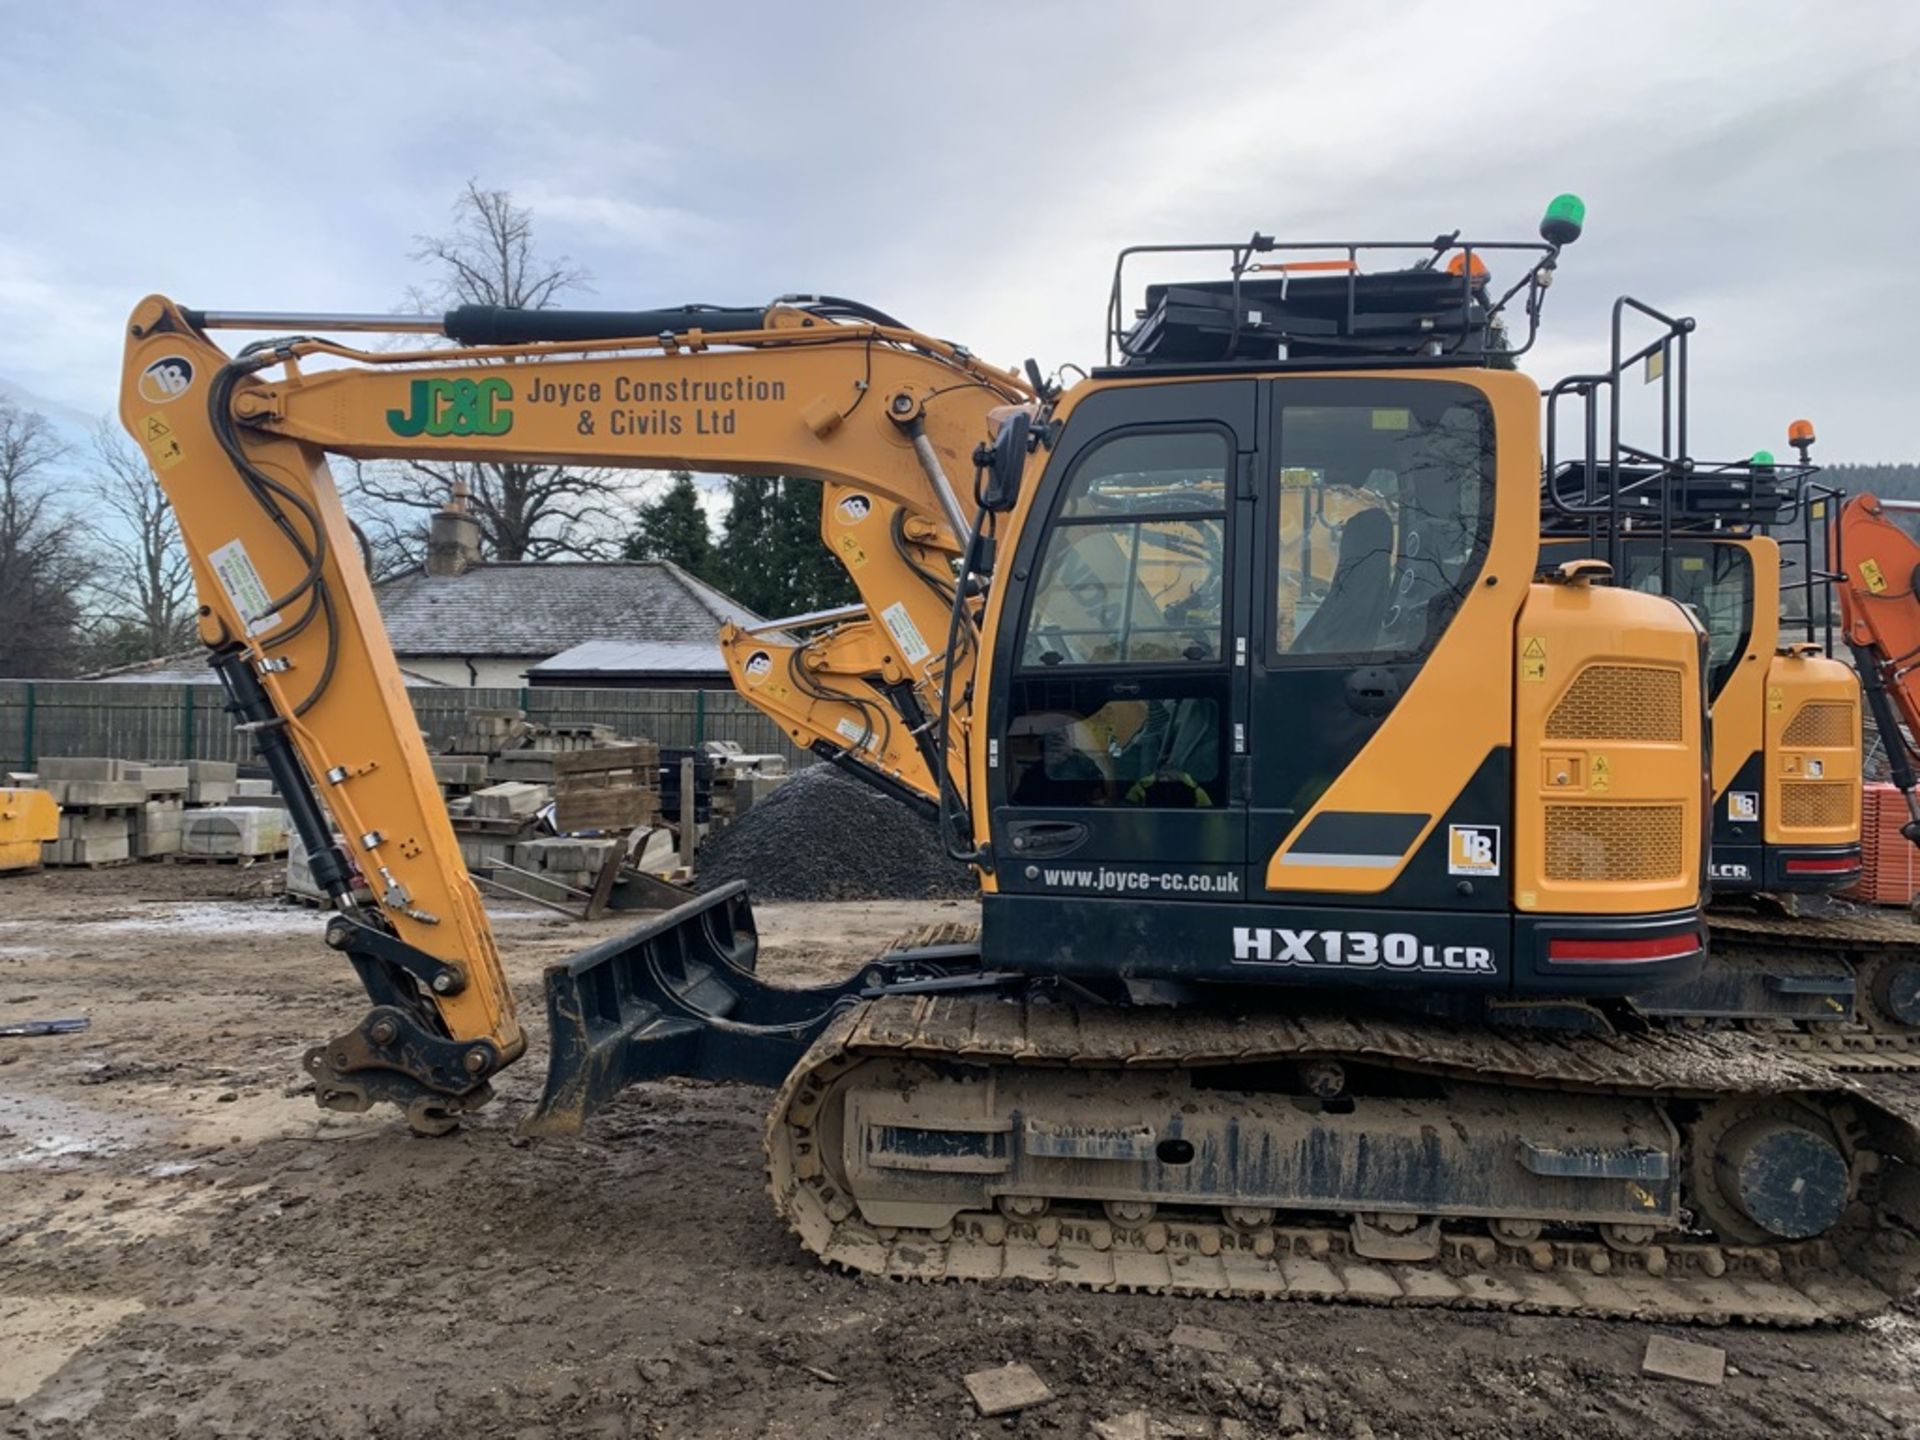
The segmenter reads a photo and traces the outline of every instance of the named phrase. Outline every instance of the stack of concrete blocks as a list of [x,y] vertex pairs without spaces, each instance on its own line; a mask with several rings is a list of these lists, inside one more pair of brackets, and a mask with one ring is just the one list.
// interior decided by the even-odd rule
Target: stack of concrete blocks
[[780,754],[744,752],[736,742],[709,742],[705,748],[713,756],[712,825],[718,827],[738,820],[789,778],[786,758]]
[[487,777],[490,782],[521,782],[551,786],[555,779],[555,758],[559,751],[543,747],[522,748],[503,752],[489,759],[487,766]]
[[588,722],[577,723],[553,722],[539,728],[544,731],[539,740],[539,748],[563,752],[592,749],[619,743],[613,726]]
[[472,870],[513,863],[514,846],[534,838],[540,809],[549,801],[551,793],[546,787],[518,782],[507,782],[472,791],[457,814],[450,809],[464,860]]
[[141,859],[155,859],[176,854],[180,849],[185,802],[190,783],[188,767],[183,765],[129,764],[123,766],[123,777],[143,787],[145,797],[142,807],[135,813],[132,840],[134,856]]
[[126,778],[124,761],[100,757],[49,757],[39,762],[40,787],[49,790],[61,807],[59,838],[43,845],[43,863],[49,866],[78,866],[95,867],[125,863],[132,859],[135,821],[146,802],[147,792],[138,781]]
[[228,804],[233,798],[238,778],[238,766],[231,762],[192,760],[186,762],[188,777],[186,801],[189,806],[220,806]]
[[233,784],[232,794],[227,804],[250,808],[269,808],[286,809],[286,802],[278,793],[270,779],[239,778]]
[[510,862],[519,871],[533,874],[508,874],[504,881],[509,887],[532,897],[562,903],[578,898],[578,892],[592,892],[601,870],[622,843],[618,839],[559,836],[523,841],[513,846]]
[[288,835],[287,866],[285,890],[289,898],[310,905],[326,905],[330,899],[325,892],[314,880],[311,872],[308,853],[297,831],[290,829]]
[[489,782],[487,771],[490,757],[484,755],[449,754],[431,756],[431,762],[434,775],[443,795],[451,799],[466,795],[477,789],[485,787]]
[[190,809],[184,816],[179,855],[185,858],[248,862],[277,856],[288,850],[288,827],[286,811],[277,808],[226,805]]
[[532,725],[520,710],[476,711],[467,715],[464,728],[454,739],[450,752],[464,757],[487,757],[527,744],[539,727]]

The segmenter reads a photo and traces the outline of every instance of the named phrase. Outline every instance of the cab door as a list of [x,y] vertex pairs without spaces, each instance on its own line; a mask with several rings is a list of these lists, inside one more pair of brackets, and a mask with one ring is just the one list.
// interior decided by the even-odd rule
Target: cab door
[[[1453,380],[1355,376],[1268,381],[1267,445],[1256,487],[1261,524],[1253,546],[1263,583],[1254,607],[1249,723],[1249,865],[1252,899],[1319,909],[1339,907],[1385,912],[1503,910],[1511,786],[1508,737],[1511,605],[1476,597],[1493,534],[1495,454],[1492,406],[1478,387]],[[1328,925],[1374,923],[1328,915]]]
[[1011,678],[990,708],[992,833],[999,893],[1145,901],[1231,899],[1245,896],[1246,822],[1237,749],[1245,738],[1246,532],[1234,514],[1244,477],[1252,474],[1257,382],[1234,380],[1118,386],[1090,396],[1074,409],[1045,470],[1029,524],[1005,573],[1021,590],[1017,622],[1001,627],[994,670]]

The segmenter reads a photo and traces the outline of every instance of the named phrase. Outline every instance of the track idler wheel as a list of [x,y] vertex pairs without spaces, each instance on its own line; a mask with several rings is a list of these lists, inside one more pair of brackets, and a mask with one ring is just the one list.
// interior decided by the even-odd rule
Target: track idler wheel
[[1874,959],[1865,978],[1866,998],[1878,1018],[1892,1026],[1920,1030],[1920,961],[1890,956],[1881,956]]
[[1695,1135],[1694,1197],[1705,1218],[1722,1239],[1751,1244],[1808,1239],[1825,1233],[1840,1222],[1853,1195],[1853,1179],[1848,1161],[1830,1128],[1817,1116],[1796,1106],[1773,1104],[1704,1116]]

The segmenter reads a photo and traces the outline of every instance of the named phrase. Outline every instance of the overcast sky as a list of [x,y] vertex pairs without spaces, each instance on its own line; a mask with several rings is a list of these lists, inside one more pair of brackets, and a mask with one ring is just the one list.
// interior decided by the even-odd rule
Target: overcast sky
[[1002,362],[1096,362],[1113,251],[1126,242],[1328,236],[1530,238],[1546,199],[1571,189],[1589,204],[1588,234],[1565,258],[1530,371],[1544,381],[1602,355],[1607,305],[1623,290],[1698,319],[1694,395],[1701,455],[1776,448],[1789,418],[1812,416],[1827,460],[1920,459],[1920,265],[1920,3],[1362,3],[1161,4],[904,4],[352,3],[265,5],[0,0],[0,390],[76,417],[112,408],[124,315],[154,289],[203,308],[386,310],[423,278],[414,237],[446,228],[452,199],[469,176],[533,206],[542,245],[589,268],[595,291],[574,304],[753,303],[800,289],[853,295]]

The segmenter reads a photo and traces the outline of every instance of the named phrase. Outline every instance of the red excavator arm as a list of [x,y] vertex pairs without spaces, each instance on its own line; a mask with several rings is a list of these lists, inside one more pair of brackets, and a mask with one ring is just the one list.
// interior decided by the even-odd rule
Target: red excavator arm
[[1897,785],[1905,795],[1910,818],[1902,833],[1920,845],[1920,796],[1916,796],[1915,741],[1920,735],[1920,544],[1891,517],[1893,512],[1920,513],[1920,501],[1883,501],[1868,492],[1849,499],[1832,531],[1832,570],[1841,577],[1837,586],[1843,628]]

